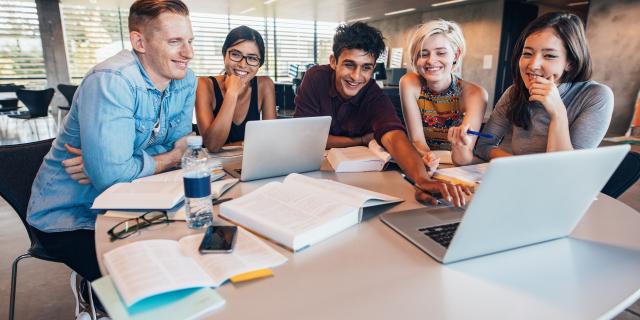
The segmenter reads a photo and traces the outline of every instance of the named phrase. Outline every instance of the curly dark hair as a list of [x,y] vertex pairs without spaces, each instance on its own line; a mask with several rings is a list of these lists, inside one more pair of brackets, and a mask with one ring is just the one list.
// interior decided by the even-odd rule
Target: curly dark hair
[[376,60],[385,49],[384,39],[380,30],[377,29],[362,22],[356,22],[350,25],[340,25],[337,29],[333,39],[333,46],[332,48],[335,59],[337,60],[341,52],[345,49],[359,49],[364,51],[369,54],[373,55]]
[[552,29],[558,37],[562,40],[567,53],[567,58],[571,68],[563,74],[559,82],[563,83],[580,82],[589,80],[592,73],[592,64],[583,24],[579,17],[573,14],[565,12],[553,12],[542,15],[530,23],[521,34],[514,47],[514,54],[511,63],[511,71],[513,79],[513,89],[508,97],[507,117],[513,124],[526,130],[531,126],[531,118],[528,100],[530,96],[520,73],[519,62],[526,39],[532,34],[548,28]]

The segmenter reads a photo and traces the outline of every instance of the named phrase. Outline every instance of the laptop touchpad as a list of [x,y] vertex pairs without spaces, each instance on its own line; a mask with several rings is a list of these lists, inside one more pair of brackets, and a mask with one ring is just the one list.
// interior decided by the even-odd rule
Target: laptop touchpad
[[455,222],[461,220],[463,214],[465,210],[464,208],[458,208],[451,206],[452,207],[436,208],[431,209],[427,208],[425,211],[435,220],[442,223],[448,223]]

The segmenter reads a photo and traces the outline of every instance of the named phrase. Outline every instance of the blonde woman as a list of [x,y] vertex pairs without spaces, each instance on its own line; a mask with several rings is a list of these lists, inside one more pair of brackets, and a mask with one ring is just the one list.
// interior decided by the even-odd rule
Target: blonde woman
[[411,141],[422,156],[425,163],[433,173],[440,160],[431,152],[432,149],[451,150],[454,164],[459,165],[469,164],[473,158],[473,150],[477,136],[467,134],[468,130],[479,131],[488,99],[486,90],[476,84],[461,79],[459,75],[462,59],[465,53],[465,41],[460,27],[454,22],[442,20],[434,20],[419,26],[410,39],[409,48],[412,70],[400,79],[400,94],[405,121]]

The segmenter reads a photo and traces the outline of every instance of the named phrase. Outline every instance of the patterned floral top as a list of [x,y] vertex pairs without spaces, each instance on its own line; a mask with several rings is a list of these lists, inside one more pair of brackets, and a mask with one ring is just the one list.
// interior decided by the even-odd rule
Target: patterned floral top
[[448,89],[440,93],[433,93],[426,85],[422,87],[420,94],[417,100],[417,102],[421,116],[426,141],[430,148],[436,150],[441,149],[450,150],[451,146],[447,138],[448,128],[458,126],[462,123],[463,117],[463,112],[459,105],[462,93],[461,84],[461,79],[454,75],[451,84]]

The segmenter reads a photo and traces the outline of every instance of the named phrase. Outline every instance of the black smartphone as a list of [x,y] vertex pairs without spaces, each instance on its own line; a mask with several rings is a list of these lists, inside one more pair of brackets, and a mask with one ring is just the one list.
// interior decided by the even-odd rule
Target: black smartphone
[[237,226],[209,226],[200,245],[199,250],[200,253],[228,253],[232,251],[235,243],[237,231]]

